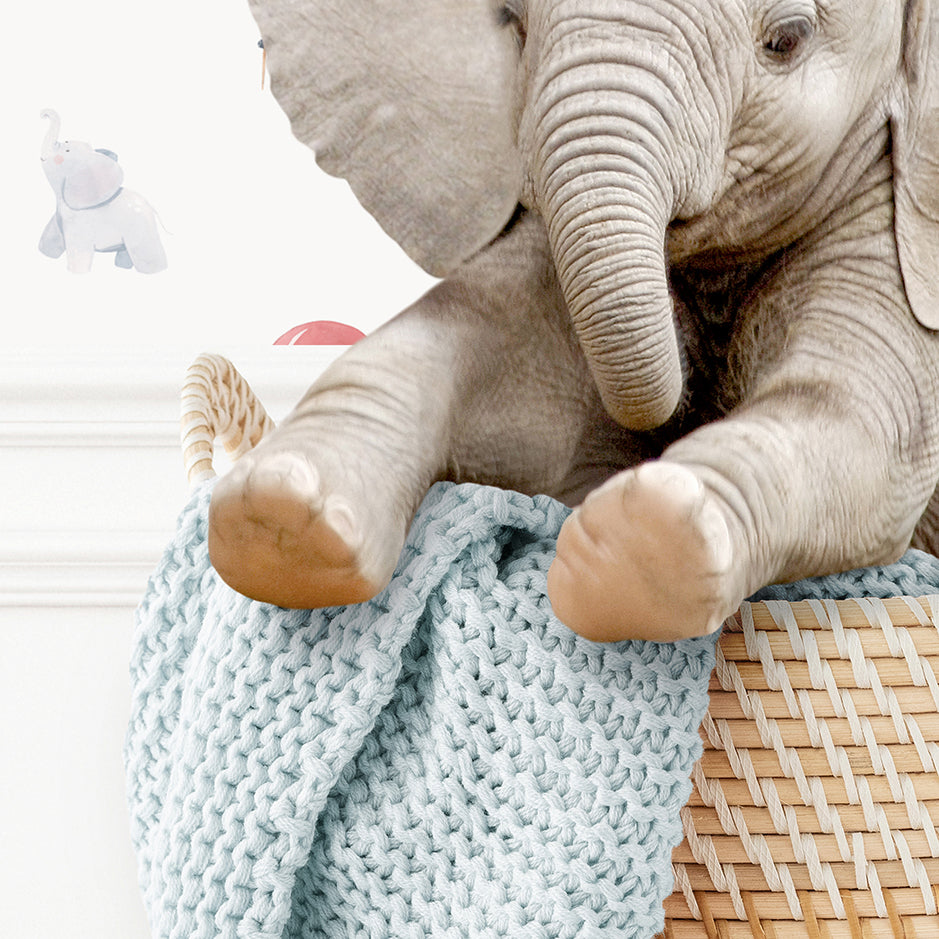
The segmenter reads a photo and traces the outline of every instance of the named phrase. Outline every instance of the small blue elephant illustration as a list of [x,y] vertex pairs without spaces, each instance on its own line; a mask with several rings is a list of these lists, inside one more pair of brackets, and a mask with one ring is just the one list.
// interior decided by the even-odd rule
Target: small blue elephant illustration
[[143,273],[156,273],[167,268],[166,256],[158,233],[156,213],[143,196],[122,187],[123,172],[114,153],[108,150],[96,149],[81,141],[58,140],[61,123],[56,111],[45,109],[39,115],[51,122],[41,149],[42,167],[56,195],[56,211],[40,236],[39,251],[55,259],[66,253],[68,270],[75,273],[90,272],[95,252],[115,252],[115,265],[126,269],[134,268]]

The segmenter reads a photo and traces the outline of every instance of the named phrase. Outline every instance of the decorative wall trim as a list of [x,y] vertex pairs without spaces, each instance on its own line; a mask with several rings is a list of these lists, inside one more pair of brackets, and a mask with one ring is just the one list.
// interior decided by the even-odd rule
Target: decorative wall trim
[[[68,354],[37,351],[0,354],[0,491],[7,494],[0,502],[0,607],[135,607],[172,531],[155,527],[178,514],[186,491],[179,445],[179,394],[187,367],[201,349],[142,352],[138,350],[80,351]],[[344,350],[340,347],[283,347],[217,350],[235,362],[276,422],[285,415],[317,375]],[[55,505],[58,478],[100,481],[76,498],[74,491]],[[146,475],[149,485],[141,486],[129,473]],[[135,486],[152,501],[137,499]]]
[[139,602],[147,579],[152,572],[168,539],[165,532],[145,531],[134,533],[118,531],[72,531],[43,532],[17,531],[4,534],[0,555],[0,607],[133,607]]
[[[156,352],[133,350],[78,351],[69,354],[34,351],[0,354],[0,445],[12,445],[24,431],[66,429],[70,426],[73,434],[86,425],[105,425],[120,434],[127,424],[153,426],[153,421],[176,423],[179,409],[179,392],[187,369],[200,350],[163,350]],[[344,347],[282,346],[265,348],[219,348],[240,369],[274,417],[282,417],[317,375],[343,351]]]
[[152,447],[172,447],[178,443],[179,431],[175,422],[165,420],[148,422],[66,421],[27,421],[11,422],[0,426],[0,447],[19,448],[51,448],[56,449],[80,447],[106,448],[121,447],[147,448]]

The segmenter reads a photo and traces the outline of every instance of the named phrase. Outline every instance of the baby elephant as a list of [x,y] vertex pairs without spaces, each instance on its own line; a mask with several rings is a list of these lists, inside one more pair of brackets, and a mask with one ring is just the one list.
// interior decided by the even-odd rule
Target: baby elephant
[[387,0],[250,0],[264,37],[275,92],[300,139],[312,145],[323,168],[346,177],[362,202],[417,261],[444,280],[415,305],[353,347],[319,379],[285,422],[216,485],[210,521],[210,552],[220,575],[249,596],[288,606],[317,606],[364,600],[389,580],[415,507],[435,479],[469,480],[553,495],[578,506],[561,532],[547,588],[558,618],[588,638],[669,640],[711,632],[760,585],[895,560],[909,544],[938,549],[933,498],[939,469],[939,0]]
[[56,211],[40,237],[39,250],[53,259],[66,254],[69,272],[80,273],[90,272],[95,252],[115,252],[115,265],[124,268],[134,268],[143,273],[156,273],[167,268],[166,257],[158,232],[155,212],[142,196],[122,187],[123,172],[114,153],[79,141],[59,141],[60,118],[54,110],[43,110],[40,116],[50,120],[50,125],[41,150],[42,167],[56,195]]

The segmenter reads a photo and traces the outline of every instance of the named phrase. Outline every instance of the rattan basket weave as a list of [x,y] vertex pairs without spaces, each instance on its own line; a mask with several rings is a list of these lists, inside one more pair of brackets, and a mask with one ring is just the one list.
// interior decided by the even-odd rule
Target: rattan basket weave
[[[694,792],[683,813],[685,839],[673,855],[676,890],[666,903],[666,935],[670,939],[822,939],[939,938],[939,681],[939,596],[915,598],[746,603],[726,625],[718,649],[709,710],[702,727],[705,751],[694,772]],[[189,370],[183,391],[182,445],[190,481],[212,476],[213,441],[219,437],[234,457],[254,446],[273,424],[233,365],[218,356],[200,356]]]
[[718,647],[709,711],[701,728],[706,750],[694,771],[695,790],[683,814],[685,839],[673,856],[677,889],[666,904],[667,935],[673,939],[768,937],[832,937],[939,937],[939,833],[939,683],[939,634],[936,627],[939,597],[747,603],[726,626]]

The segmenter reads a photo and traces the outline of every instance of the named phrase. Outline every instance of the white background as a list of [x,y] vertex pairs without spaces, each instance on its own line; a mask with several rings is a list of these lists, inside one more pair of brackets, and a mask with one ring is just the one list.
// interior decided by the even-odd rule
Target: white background
[[[0,58],[3,146],[0,150],[0,178],[7,196],[0,222],[0,266],[4,291],[3,346],[87,347],[183,344],[211,348],[219,344],[269,343],[295,325],[320,318],[348,322],[367,332],[421,294],[431,282],[360,208],[345,183],[319,172],[310,150],[296,140],[269,90],[262,91],[260,36],[245,0],[160,0],[51,0],[11,4],[5,11],[4,50]],[[38,237],[54,210],[54,195],[40,168],[39,150],[48,123],[38,117],[42,108],[54,108],[62,118],[61,136],[115,151],[124,170],[124,185],[142,194],[159,213],[170,267],[156,276],[113,268],[113,255],[98,254],[90,275],[68,274],[64,257],[52,261],[37,250]]]
[[[127,663],[131,645],[134,597],[169,534],[186,492],[177,442],[178,387],[187,363],[201,350],[226,352],[255,380],[249,365],[258,361],[256,388],[277,418],[329,357],[322,352],[269,348],[274,340],[293,326],[315,319],[340,320],[368,332],[417,297],[432,283],[358,206],[345,184],[322,175],[261,81],[259,35],[245,0],[43,0],[6,5],[0,72],[0,176],[6,196],[0,216],[0,725],[0,936],[12,939],[147,939],[127,825],[121,750],[128,709]],[[158,276],[116,269],[111,255],[97,255],[91,273],[76,276],[37,250],[39,235],[54,210],[54,197],[38,163],[47,107],[60,112],[63,136],[115,151],[124,170],[124,184],[151,201],[168,231],[162,234],[170,266]]]

